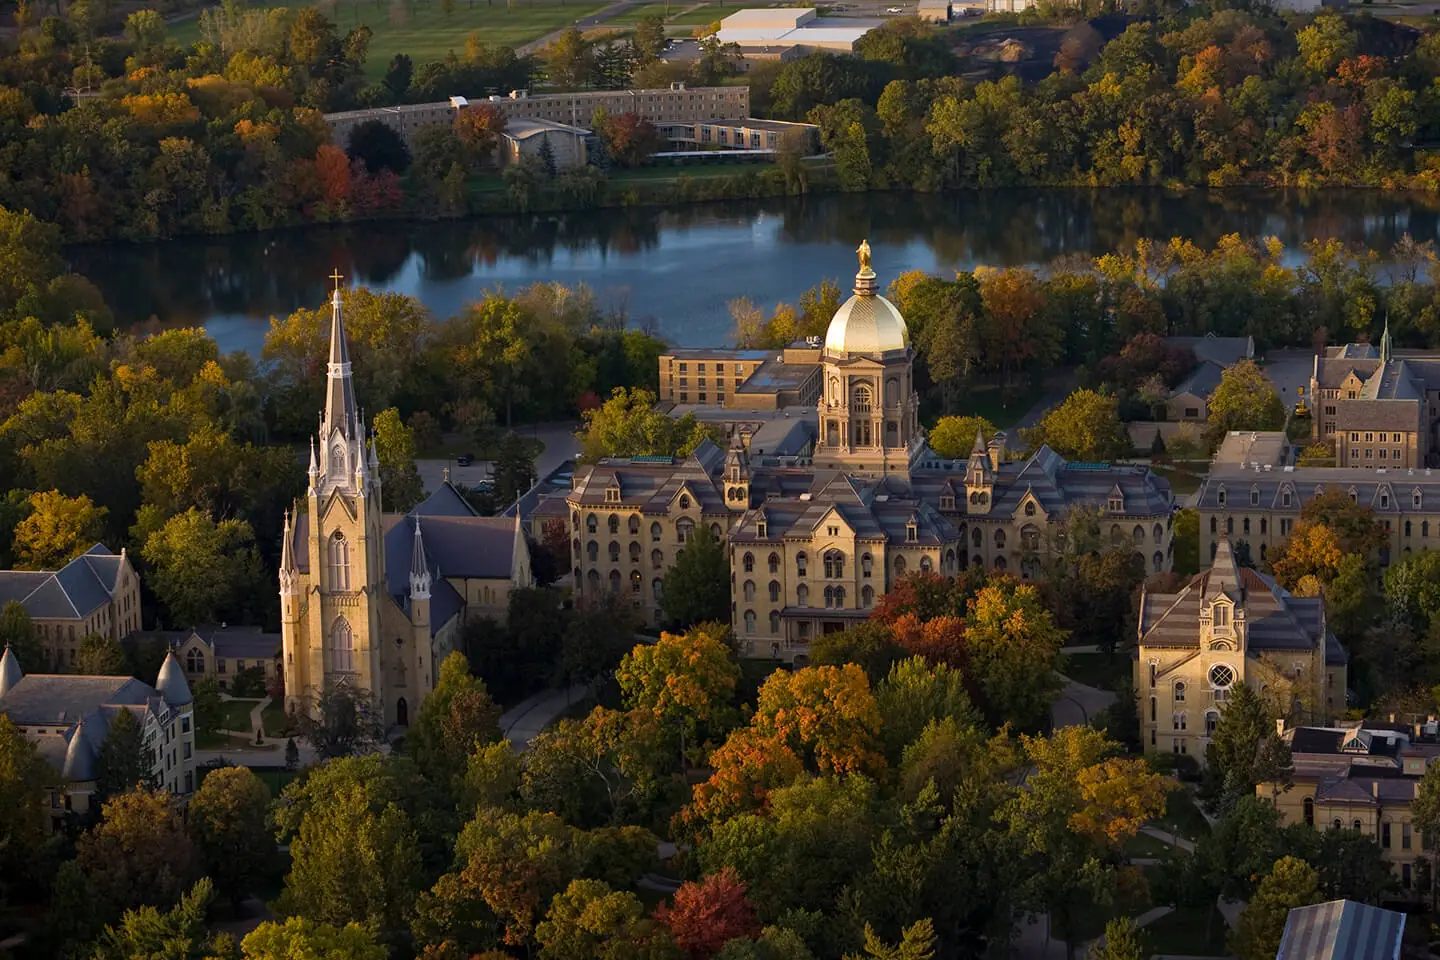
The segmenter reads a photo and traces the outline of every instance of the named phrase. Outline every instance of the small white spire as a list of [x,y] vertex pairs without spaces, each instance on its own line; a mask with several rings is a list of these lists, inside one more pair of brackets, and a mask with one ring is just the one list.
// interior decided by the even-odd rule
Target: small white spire
[[421,526],[419,516],[412,519],[414,524],[414,533],[412,551],[412,563],[409,577],[411,600],[429,600],[432,583],[423,545]]

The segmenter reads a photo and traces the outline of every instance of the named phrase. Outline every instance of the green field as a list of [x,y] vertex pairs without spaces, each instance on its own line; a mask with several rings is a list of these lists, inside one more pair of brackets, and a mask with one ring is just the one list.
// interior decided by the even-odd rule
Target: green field
[[[707,24],[721,19],[739,9],[739,5],[704,4],[692,9],[693,4],[673,1],[668,3],[662,2],[643,3],[630,8],[605,21],[605,26],[632,27],[648,16],[659,15],[666,18],[666,25],[672,27],[688,27]],[[689,32],[671,30],[672,35]]]
[[[392,3],[387,0],[358,2],[337,2],[327,15],[344,31],[362,24],[369,26],[373,33],[365,68],[367,79],[380,80],[394,54],[407,53],[416,64],[443,58],[451,50],[463,55],[466,38],[471,32],[478,32],[485,43],[516,46],[531,42],[604,8],[605,4],[592,2],[570,3],[518,3],[512,7],[469,0],[455,0],[455,8],[447,18],[438,0],[414,0]],[[184,46],[201,39],[198,20],[189,20],[173,26],[170,34]],[[300,7],[312,4],[294,2],[256,4],[256,8],[287,6]]]

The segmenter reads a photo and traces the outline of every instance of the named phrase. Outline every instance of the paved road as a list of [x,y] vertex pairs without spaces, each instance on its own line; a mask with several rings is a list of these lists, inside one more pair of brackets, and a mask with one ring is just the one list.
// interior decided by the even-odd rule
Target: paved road
[[1052,723],[1054,727],[1086,725],[1094,716],[1115,702],[1117,696],[1112,692],[1092,687],[1070,680],[1062,676],[1066,684],[1052,705]]
[[1266,363],[1261,369],[1280,394],[1280,397],[1288,412],[1300,397],[1300,388],[1308,392],[1315,354],[1312,350],[1304,349],[1270,351],[1266,357]]
[[523,701],[500,717],[501,731],[517,752],[524,752],[535,738],[570,706],[587,695],[587,687],[577,684],[567,689],[543,691]]
[[[580,450],[574,434],[580,424],[572,423],[543,424],[532,428],[518,428],[517,432],[524,436],[533,437],[541,442],[544,448],[536,460],[537,476],[542,477],[568,459],[574,458]],[[445,468],[449,468],[452,481],[470,486],[490,477],[493,464],[489,461],[477,461],[466,467],[458,466],[453,459],[432,459],[416,459],[417,466],[426,490],[433,491],[443,481]]]
[[1024,450],[1025,446],[1020,435],[1021,430],[1033,427],[1054,407],[1063,402],[1077,386],[1078,380],[1075,371],[1071,370],[1058,375],[1051,383],[1050,387],[1015,424],[1007,429],[1006,444],[1010,450]]

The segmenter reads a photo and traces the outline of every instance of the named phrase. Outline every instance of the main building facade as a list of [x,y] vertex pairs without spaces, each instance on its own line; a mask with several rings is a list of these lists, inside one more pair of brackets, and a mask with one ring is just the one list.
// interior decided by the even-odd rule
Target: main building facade
[[627,597],[650,623],[660,623],[663,576],[700,526],[726,542],[731,567],[732,623],[742,651],[804,663],[813,637],[842,629],[868,616],[871,606],[901,577],[914,570],[951,574],[973,564],[1023,577],[1039,577],[1068,517],[1079,507],[1093,512],[1112,542],[1129,545],[1144,557],[1147,571],[1170,569],[1172,497],[1167,483],[1139,466],[1069,463],[1046,446],[1022,461],[1005,461],[1003,438],[978,441],[967,460],[945,461],[925,444],[913,380],[914,352],[904,318],[880,293],[868,245],[862,244],[853,296],[834,314],[821,349],[813,451],[808,457],[753,457],[746,436],[736,430],[725,449],[706,441],[685,457],[610,458],[577,469],[566,503],[574,562],[574,589],[583,598],[609,593]]

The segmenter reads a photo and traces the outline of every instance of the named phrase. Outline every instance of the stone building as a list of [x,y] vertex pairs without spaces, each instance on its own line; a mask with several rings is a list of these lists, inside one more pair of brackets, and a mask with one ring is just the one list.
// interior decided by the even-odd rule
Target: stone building
[[1148,592],[1141,595],[1133,683],[1140,700],[1142,738],[1147,752],[1170,752],[1202,760],[1234,685],[1244,682],[1283,712],[1306,717],[1334,717],[1345,708],[1348,657],[1327,625],[1322,598],[1297,598],[1257,571],[1237,565],[1228,540],[1222,537],[1212,566],[1175,593]]
[[1289,784],[1263,783],[1256,786],[1257,795],[1275,804],[1283,826],[1302,823],[1320,830],[1352,830],[1376,841],[1404,896],[1415,897],[1421,893],[1417,873],[1418,861],[1428,858],[1419,829],[1413,826],[1411,807],[1423,776],[1440,751],[1432,726],[1427,732],[1422,725],[1410,731],[1354,726],[1302,727],[1286,729],[1281,736],[1291,749],[1292,765]]
[[547,147],[556,172],[585,165],[587,158],[586,140],[591,134],[591,130],[546,120],[518,118],[508,123],[501,135],[501,147],[496,156],[503,167],[526,160],[541,160]]
[[775,410],[798,406],[813,406],[819,400],[821,344],[800,340],[781,351],[750,349],[697,348],[675,349],[662,353],[659,359],[659,399],[664,402],[703,405],[749,410]]
[[920,426],[912,373],[914,355],[904,318],[880,293],[868,246],[863,243],[854,294],[834,315],[818,357],[821,392],[814,409],[818,432],[808,456],[763,456],[737,429],[724,450],[707,440],[686,457],[611,458],[577,468],[566,501],[575,566],[574,587],[582,599],[610,591],[629,598],[649,622],[660,623],[663,576],[699,525],[727,541],[732,577],[732,622],[737,639],[747,653],[805,663],[810,639],[861,620],[897,579],[915,570],[951,574],[970,564],[1038,578],[1063,524],[1078,507],[1093,513],[1112,542],[1130,545],[1145,557],[1148,570],[1170,569],[1172,498],[1168,484],[1141,467],[1067,462],[1046,446],[1022,461],[1005,461],[1003,438],[977,443],[968,460],[946,461],[929,449]]
[[139,578],[124,548],[118,556],[98,542],[83,555],[72,560],[57,571],[0,571],[0,605],[15,600],[24,606],[38,632],[47,661],[53,669],[62,670],[73,664],[81,643],[91,634],[119,641],[139,630],[141,625]]
[[1380,554],[1381,565],[1387,565],[1393,557],[1416,550],[1440,548],[1440,473],[1427,468],[1374,469],[1335,467],[1273,467],[1258,463],[1215,463],[1194,498],[1200,518],[1200,563],[1214,557],[1223,536],[1237,546],[1245,542],[1256,565],[1289,535],[1300,518],[1301,506],[1328,490],[1342,490],[1356,503],[1372,508],[1388,539]]
[[1374,469],[1410,468],[1433,465],[1437,426],[1440,422],[1440,355],[1409,351],[1402,357],[1394,351],[1387,325],[1378,348],[1370,344],[1352,344],[1334,348],[1315,358],[1310,387],[1313,439],[1333,444],[1338,466]]
[[114,717],[121,711],[130,711],[138,720],[151,753],[153,777],[162,788],[182,797],[195,789],[194,733],[191,692],[173,652],[167,655],[154,687],[132,677],[24,674],[14,654],[7,648],[0,657],[0,714],[6,714],[23,735],[32,740],[55,774],[49,803],[53,828],[63,828],[68,814],[87,814],[96,786],[100,753]]
[[281,667],[282,638],[280,634],[262,632],[261,628],[248,626],[203,627],[184,631],[167,631],[157,634],[174,653],[190,684],[209,678],[214,679],[222,690],[227,690],[238,675],[247,670],[259,670],[267,685],[277,674],[284,676]]
[[407,515],[383,514],[381,508],[379,471],[373,441],[367,442],[355,397],[338,287],[333,297],[326,402],[318,437],[312,441],[306,501],[286,522],[279,576],[286,709],[295,710],[329,684],[349,684],[369,691],[382,707],[384,722],[405,726],[437,680],[437,662],[456,647],[463,622],[471,616],[504,616],[511,588],[531,585],[529,552],[518,518],[481,518],[447,482]]

